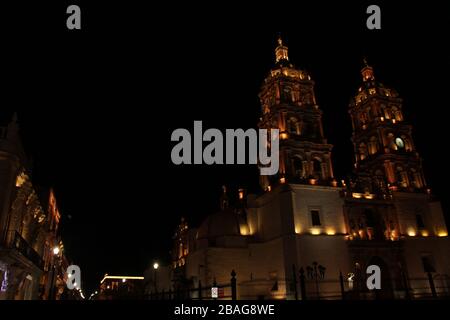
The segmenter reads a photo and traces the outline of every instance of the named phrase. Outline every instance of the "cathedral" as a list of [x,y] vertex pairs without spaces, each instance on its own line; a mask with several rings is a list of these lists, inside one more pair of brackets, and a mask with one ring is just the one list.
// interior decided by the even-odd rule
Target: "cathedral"
[[[172,283],[193,287],[229,283],[232,270],[236,273],[237,299],[294,299],[298,298],[319,299],[415,299],[450,296],[450,242],[440,202],[435,199],[427,185],[419,153],[414,144],[411,125],[402,115],[402,100],[396,91],[379,82],[373,69],[366,61],[361,73],[361,83],[348,107],[353,129],[352,140],[354,147],[354,171],[351,179],[338,181],[333,172],[332,156],[333,146],[327,142],[322,125],[322,112],[316,100],[313,80],[307,72],[296,68],[290,61],[287,47],[280,38],[275,51],[275,63],[264,81],[259,95],[262,115],[258,128],[265,129],[277,128],[280,132],[280,170],[276,176],[261,176],[260,183],[264,192],[257,195],[247,194],[242,188],[236,196],[238,204],[231,207],[226,188],[221,198],[221,211],[208,216],[198,228],[191,228],[184,219],[177,229],[174,238]],[[381,268],[381,290],[369,291],[366,285],[366,268],[375,264]]]

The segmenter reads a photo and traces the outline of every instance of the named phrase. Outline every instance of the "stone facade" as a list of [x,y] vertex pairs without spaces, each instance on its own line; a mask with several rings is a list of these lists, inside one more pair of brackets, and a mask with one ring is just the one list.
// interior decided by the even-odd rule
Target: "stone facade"
[[[63,260],[62,246],[56,236],[60,216],[56,205],[56,201],[52,190],[42,190],[34,186],[30,176],[29,165],[21,144],[16,115],[7,127],[0,127],[0,268],[0,300],[7,299],[28,300],[49,298],[51,282],[62,284],[63,274],[61,264]],[[56,245],[61,249],[56,257],[53,253],[53,249]],[[52,269],[55,265],[58,275],[53,276]]]

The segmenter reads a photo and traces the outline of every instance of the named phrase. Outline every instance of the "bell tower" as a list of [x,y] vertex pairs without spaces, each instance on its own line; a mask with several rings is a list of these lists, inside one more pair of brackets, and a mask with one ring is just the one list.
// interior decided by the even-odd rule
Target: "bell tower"
[[382,84],[376,81],[373,68],[364,60],[364,66],[361,72],[363,81],[355,97],[351,100],[349,108],[353,129],[352,141],[354,145],[355,159],[355,172],[363,192],[387,192],[388,188],[393,191],[416,191],[427,189],[422,168],[422,162],[415,148],[412,137],[412,126],[404,120],[402,109],[402,100],[395,90],[387,88]]
[[262,108],[262,116],[259,123],[259,128],[264,129],[276,128],[280,130],[280,169],[277,176],[267,177],[261,176],[261,185],[266,190],[270,185],[278,183],[297,183],[329,185],[333,179],[333,170],[331,160],[332,145],[328,144],[324,136],[322,124],[322,112],[316,102],[314,91],[314,83],[308,73],[295,67],[290,61],[287,48],[280,36],[275,52],[275,65],[265,80],[259,95]]

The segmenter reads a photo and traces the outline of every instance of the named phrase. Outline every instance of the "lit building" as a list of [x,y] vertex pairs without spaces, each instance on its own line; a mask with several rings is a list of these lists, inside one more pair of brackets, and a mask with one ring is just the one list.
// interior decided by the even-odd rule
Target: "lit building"
[[143,292],[143,287],[144,277],[138,276],[113,276],[106,274],[100,283],[100,288],[97,295],[95,297],[96,300],[104,300],[127,299],[135,299],[142,298]]
[[[375,80],[373,68],[366,64],[362,70],[362,85],[350,104],[349,111],[353,124],[353,140],[356,158],[354,177],[351,181],[338,182],[335,178],[331,159],[332,147],[325,138],[321,121],[322,113],[315,98],[313,81],[307,72],[295,68],[289,60],[288,49],[280,39],[275,52],[276,63],[265,80],[259,95],[262,107],[261,128],[278,128],[280,132],[280,172],[275,176],[260,176],[264,194],[247,196],[239,193],[237,207],[231,208],[226,191],[221,198],[221,211],[207,217],[199,228],[189,228],[184,219],[178,229],[174,241],[173,261],[175,286],[196,287],[199,282],[206,286],[229,283],[232,269],[237,273],[237,294],[239,299],[294,299],[296,293],[300,297],[300,269],[304,270],[305,295],[310,298],[332,299],[351,298],[417,298],[427,295],[448,295],[450,284],[450,243],[440,203],[432,197],[427,187],[419,156],[413,142],[411,126],[403,120],[402,101],[394,90],[385,87]],[[382,272],[382,290],[370,292],[365,286],[366,268],[370,265],[378,265]]]
[[[28,168],[28,162],[20,140],[16,114],[7,127],[0,127],[0,266],[0,300],[6,299],[13,300],[49,299],[50,294],[54,292],[53,299],[57,298],[59,290],[52,291],[52,287],[61,286],[65,268],[63,246],[57,235],[60,215],[53,190],[42,190],[33,185]],[[55,276],[52,270],[56,270]]]
[[41,205],[48,214],[47,233],[43,254],[44,265],[43,266],[44,273],[41,279],[41,298],[47,300],[60,300],[62,297],[64,292],[67,291],[66,282],[67,278],[66,271],[70,264],[65,254],[64,246],[58,234],[59,226],[61,215],[59,211],[55,195],[53,189],[48,190],[42,189],[40,192]]

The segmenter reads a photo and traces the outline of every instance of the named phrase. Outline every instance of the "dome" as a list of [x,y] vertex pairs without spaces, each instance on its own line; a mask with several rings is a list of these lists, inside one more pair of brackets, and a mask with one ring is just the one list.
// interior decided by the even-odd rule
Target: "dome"
[[209,239],[227,236],[241,236],[240,226],[243,222],[239,216],[234,210],[230,209],[225,209],[225,210],[218,212],[207,217],[203,222],[198,230],[197,239]]

